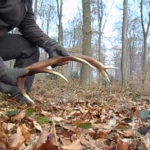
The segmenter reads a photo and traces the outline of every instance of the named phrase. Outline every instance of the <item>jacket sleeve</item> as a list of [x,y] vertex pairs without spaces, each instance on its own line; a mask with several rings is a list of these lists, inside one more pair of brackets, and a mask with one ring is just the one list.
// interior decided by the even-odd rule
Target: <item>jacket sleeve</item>
[[28,10],[23,20],[18,27],[20,32],[24,35],[23,36],[31,42],[35,44],[40,47],[44,48],[46,50],[50,48],[50,46],[54,45],[56,42],[57,41],[53,40],[43,32],[40,28],[36,23],[34,18],[34,14],[32,8],[32,0],[29,0],[28,9]]

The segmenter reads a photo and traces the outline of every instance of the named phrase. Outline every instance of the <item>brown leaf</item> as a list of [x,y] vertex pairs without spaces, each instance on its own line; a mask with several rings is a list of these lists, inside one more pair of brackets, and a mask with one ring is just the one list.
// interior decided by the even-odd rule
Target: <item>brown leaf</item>
[[33,123],[34,127],[38,130],[42,132],[43,132],[43,130],[40,124],[38,123],[36,123],[38,122],[34,120]]
[[47,117],[50,117],[51,115],[51,113],[47,111],[42,110],[41,113],[43,115]]
[[126,129],[130,128],[130,125],[126,123],[121,123],[123,122],[119,123],[116,127],[115,125],[115,129]]
[[69,138],[61,137],[63,138],[60,138],[61,141],[64,146],[72,144],[71,143],[71,142]]
[[26,114],[26,112],[24,110],[22,111],[18,114],[16,116],[12,117],[12,121],[20,121],[25,118]]
[[9,142],[9,146],[10,148],[14,148],[19,149],[21,147],[25,140],[24,136],[22,135],[22,131],[20,125],[17,129],[17,133],[11,136],[10,135]]
[[124,133],[124,137],[129,138],[134,138],[135,136],[135,132],[132,130],[127,130],[122,133]]
[[82,122],[83,124],[83,120],[79,119],[78,119],[74,121],[73,120],[73,125],[77,126],[81,124]]
[[29,130],[26,126],[25,124],[22,124],[20,127],[23,135],[25,139],[26,142],[29,142],[30,140],[30,135],[31,137]]
[[51,128],[51,132],[49,133],[45,131],[43,132],[41,136],[37,145],[37,150],[51,150],[49,149],[55,150],[59,150],[57,137],[56,133],[55,124],[53,124]]
[[30,145],[26,147],[25,150],[34,150],[34,146],[32,145]]
[[44,143],[46,143],[49,133],[47,131],[43,131],[38,142],[36,147],[38,148],[39,147]]
[[126,142],[125,143],[122,139],[118,139],[117,144],[117,150],[129,150],[129,148],[130,144]]
[[56,132],[55,124],[53,123],[51,127],[51,129],[50,134],[54,135],[53,141],[52,142],[57,144],[58,142],[58,138]]
[[2,128],[0,128],[0,150],[7,150],[6,147],[8,143],[8,138],[6,134],[4,133]]
[[52,120],[55,122],[62,122],[64,119],[61,117],[52,117]]
[[111,130],[107,130],[99,129],[98,132],[97,137],[100,138],[106,139],[108,134],[112,131]]
[[144,147],[148,149],[146,150],[149,150],[150,146],[150,138],[145,138],[145,141],[142,143],[146,146]]
[[82,150],[82,146],[80,142],[80,140],[77,140],[73,142],[69,145],[67,146],[62,146],[63,149],[70,150]]

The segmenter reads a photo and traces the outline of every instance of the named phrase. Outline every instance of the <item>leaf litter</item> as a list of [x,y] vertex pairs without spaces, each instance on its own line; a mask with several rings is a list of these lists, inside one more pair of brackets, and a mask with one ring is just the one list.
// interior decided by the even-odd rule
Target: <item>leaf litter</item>
[[150,132],[149,99],[150,95],[134,90],[130,88],[122,89],[114,85],[110,87],[103,87],[95,85],[88,87],[79,87],[78,81],[74,81],[67,85],[61,81],[49,80],[49,82],[39,81],[34,84],[34,86],[31,94],[36,103],[36,106],[21,105],[14,101],[13,99],[4,97],[4,95],[0,95],[0,150],[135,150],[139,149],[146,150],[150,150]]

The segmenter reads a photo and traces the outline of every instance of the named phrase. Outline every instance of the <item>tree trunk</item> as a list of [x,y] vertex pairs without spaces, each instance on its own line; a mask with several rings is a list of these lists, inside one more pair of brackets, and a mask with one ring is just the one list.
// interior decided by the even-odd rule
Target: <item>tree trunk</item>
[[122,35],[122,53],[121,64],[122,80],[122,85],[125,86],[126,86],[127,80],[127,31],[128,15],[128,0],[124,0],[123,7],[124,7],[123,10],[123,20]]
[[147,41],[148,33],[150,25],[150,11],[149,13],[149,17],[147,27],[147,29],[145,29],[144,22],[143,14],[144,16],[143,9],[143,0],[141,0],[140,5],[141,20],[141,22],[143,33],[143,49],[142,64],[142,81],[143,85],[146,79],[147,72],[146,68],[147,62]]
[[34,7],[34,11],[35,21],[37,18],[37,11],[38,7],[37,9],[38,0],[35,0]]
[[[83,49],[82,54],[85,55],[91,56],[91,10],[90,5],[91,7],[91,1],[89,0],[82,0],[83,17],[83,30],[82,28],[83,33],[82,48]],[[90,84],[90,76],[91,70],[88,66],[84,65],[82,65],[81,71],[80,82],[83,86],[84,85]]]
[[[101,60],[103,60],[102,45],[102,27],[103,13],[103,1],[101,0],[97,0],[98,12],[98,26],[99,30],[98,33],[99,31],[98,38],[98,60],[102,62],[104,62]],[[98,83],[100,83],[101,79],[102,78],[100,74],[98,76]]]
[[63,44],[63,31],[62,18],[62,12],[63,4],[63,0],[56,0],[57,4],[57,8],[58,22],[58,41],[62,46]]

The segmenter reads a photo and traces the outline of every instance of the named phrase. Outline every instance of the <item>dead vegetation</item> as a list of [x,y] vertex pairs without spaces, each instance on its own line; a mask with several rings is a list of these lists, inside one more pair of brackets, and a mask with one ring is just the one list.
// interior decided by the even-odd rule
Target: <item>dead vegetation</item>
[[131,86],[125,89],[119,87],[114,85],[107,87],[101,87],[96,85],[92,85],[89,87],[80,87],[77,80],[73,80],[69,85],[59,80],[47,80],[43,81],[37,80],[30,95],[36,102],[36,105],[32,106],[21,105],[17,103],[12,99],[2,95],[0,101],[0,150],[60,150],[58,149],[65,150],[138,150],[136,149],[146,150],[150,150],[150,124],[149,113],[150,109],[149,105],[150,101],[149,86],[140,88],[142,90],[137,90]]

